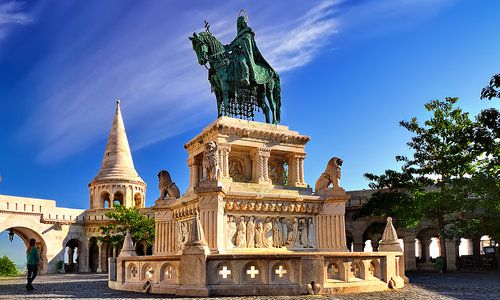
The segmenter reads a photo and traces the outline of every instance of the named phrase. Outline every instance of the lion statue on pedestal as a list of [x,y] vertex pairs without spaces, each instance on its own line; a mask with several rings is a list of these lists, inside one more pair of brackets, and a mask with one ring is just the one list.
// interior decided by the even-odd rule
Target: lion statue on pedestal
[[219,158],[218,153],[218,145],[213,141],[205,143],[205,147],[203,161],[203,179],[211,181],[212,180],[217,180],[220,176]]
[[168,171],[164,170],[162,170],[158,173],[159,185],[160,195],[160,199],[177,198],[181,197],[180,196],[180,192],[177,186],[176,185],[172,180],[170,175]]
[[317,192],[328,188],[332,184],[334,189],[340,188],[339,183],[341,176],[341,167],[343,163],[343,159],[336,157],[332,157],[329,161],[325,170],[318,179],[315,185],[315,191]]

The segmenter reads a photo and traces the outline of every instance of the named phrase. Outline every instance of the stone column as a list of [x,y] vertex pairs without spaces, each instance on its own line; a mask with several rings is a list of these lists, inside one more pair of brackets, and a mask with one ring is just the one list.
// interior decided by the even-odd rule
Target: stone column
[[447,267],[448,271],[452,271],[457,270],[456,261],[456,254],[457,256],[456,249],[456,244],[455,240],[446,240],[446,252],[447,256],[446,259]]
[[219,146],[219,155],[222,178],[223,179],[230,179],[229,172],[229,154],[231,150],[231,146],[230,146],[226,144],[222,144],[220,145]]
[[364,243],[362,242],[353,242],[353,251],[356,252],[363,252],[364,248]]
[[190,171],[190,180],[188,190],[191,190],[198,186],[200,178],[199,177],[199,169],[201,165],[201,162],[195,157],[192,156],[188,158],[188,164]]
[[266,148],[260,148],[255,151],[253,161],[254,161],[252,173],[253,181],[262,184],[267,184],[272,182],[269,177],[269,173],[268,160],[270,156],[270,149]]
[[103,271],[102,264],[102,248],[103,242],[101,241],[97,241],[98,251],[98,266],[96,272],[101,272]]
[[417,270],[416,265],[415,241],[416,236],[414,235],[408,235],[404,237],[403,236],[404,246],[404,253],[406,270]]
[[109,208],[115,207],[114,206],[114,194],[110,194],[109,197]]
[[289,164],[288,173],[288,186],[299,187],[305,187],[308,185],[304,182],[304,180],[303,162],[305,158],[305,154],[299,153],[295,153],[288,158],[288,166]]

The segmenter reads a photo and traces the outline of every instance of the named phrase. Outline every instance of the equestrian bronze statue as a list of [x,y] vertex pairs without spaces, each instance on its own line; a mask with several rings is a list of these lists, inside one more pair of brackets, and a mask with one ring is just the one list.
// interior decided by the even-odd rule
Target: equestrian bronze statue
[[279,76],[261,54],[256,44],[253,31],[247,24],[247,18],[240,15],[237,20],[237,36],[229,45],[223,45],[209,30],[209,24],[205,22],[206,31],[199,33],[195,33],[189,38],[195,51],[200,65],[208,65],[208,79],[211,85],[211,90],[215,94],[217,102],[218,116],[231,116],[254,120],[254,110],[262,109],[267,123],[279,124],[281,113],[281,89]]

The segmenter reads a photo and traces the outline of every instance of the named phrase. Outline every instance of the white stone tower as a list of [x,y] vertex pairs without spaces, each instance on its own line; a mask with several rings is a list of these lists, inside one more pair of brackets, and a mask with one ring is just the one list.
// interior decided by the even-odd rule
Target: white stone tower
[[136,171],[134,165],[120,108],[120,101],[118,100],[116,106],[114,117],[102,163],[99,171],[96,177],[89,183],[90,201],[90,209],[110,208],[115,204],[120,204],[129,207],[145,208],[145,202],[146,184]]

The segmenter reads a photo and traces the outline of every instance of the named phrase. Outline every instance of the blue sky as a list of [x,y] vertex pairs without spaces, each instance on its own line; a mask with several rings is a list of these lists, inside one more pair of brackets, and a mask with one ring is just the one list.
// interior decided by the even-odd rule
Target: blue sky
[[203,67],[198,65],[188,37],[195,31],[203,31],[203,20],[209,20],[213,33],[226,44],[235,36],[235,21],[240,9],[245,9],[262,53],[280,73],[282,79],[283,109],[282,124],[312,137],[305,163],[306,180],[312,186],[331,156],[341,156],[344,160],[342,184],[347,190],[367,188],[368,182],[361,176],[366,172],[378,173],[395,166],[394,155],[406,153],[407,133],[397,125],[399,121],[414,116],[425,117],[423,104],[431,99],[458,96],[464,109],[475,113],[493,103],[478,100],[480,91],[494,73],[500,72],[500,24],[498,17],[500,1],[428,0],[344,1],[160,1],[91,0],[83,1],[0,1],[0,175],[5,178],[0,184],[0,193],[57,200],[59,206],[88,209],[88,184],[99,169],[113,115],[115,102],[119,98],[137,170],[148,184],[147,205],[152,205],[158,196],[156,174],[161,169],[168,169],[183,192],[187,188],[189,176],[183,144],[216,118],[216,105]]

